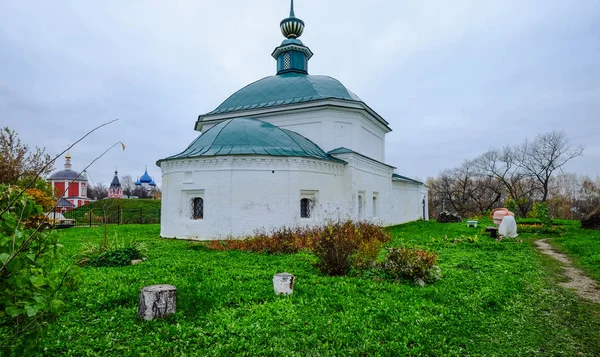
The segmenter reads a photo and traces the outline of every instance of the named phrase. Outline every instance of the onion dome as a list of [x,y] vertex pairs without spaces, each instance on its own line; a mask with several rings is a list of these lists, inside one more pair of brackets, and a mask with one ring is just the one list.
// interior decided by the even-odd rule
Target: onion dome
[[78,172],[71,169],[71,161],[70,163],[71,156],[68,152],[65,158],[65,162],[64,169],[54,173],[50,176],[49,180],[56,181],[60,180],[71,181],[87,181],[85,174],[81,174]]
[[142,183],[150,183],[154,181],[152,179],[147,172],[147,168],[145,171],[145,172],[139,180]]
[[317,145],[308,139],[297,133],[289,130],[283,129],[263,121],[251,118],[236,118],[223,121],[207,130],[191,143],[188,148],[179,154],[171,156],[156,163],[160,166],[161,161],[190,158],[241,155],[260,155],[286,157],[305,157],[340,162],[344,162],[327,154]]
[[293,0],[291,0],[290,16],[280,22],[280,27],[283,35],[287,38],[297,38],[301,36],[303,32],[305,26],[304,22],[300,19],[295,17],[294,10],[294,4]]

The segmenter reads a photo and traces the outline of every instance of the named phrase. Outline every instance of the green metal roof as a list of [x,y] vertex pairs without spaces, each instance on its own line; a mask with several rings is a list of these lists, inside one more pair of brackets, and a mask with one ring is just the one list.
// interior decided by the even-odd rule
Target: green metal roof
[[329,76],[313,75],[308,75],[296,73],[287,73],[285,74],[267,77],[257,81],[241,89],[232,95],[217,108],[206,115],[226,113],[250,109],[263,108],[311,101],[323,99],[338,99],[363,102],[360,98],[350,91],[341,83],[337,80]]
[[421,182],[417,180],[404,176],[394,173],[392,176],[392,178],[406,181],[423,185],[423,182]]
[[250,118],[236,118],[224,121],[212,127],[203,133],[188,146],[182,153],[168,157],[158,162],[165,160],[201,157],[208,156],[241,155],[264,155],[290,157],[308,157],[344,163],[344,161],[333,157],[324,152],[321,148],[308,139],[295,132],[278,127],[266,122]]
[[368,159],[372,161],[395,169],[396,167],[374,159],[362,154],[350,149],[344,147],[340,147],[334,149],[327,152],[327,154],[331,155],[342,154],[354,154]]

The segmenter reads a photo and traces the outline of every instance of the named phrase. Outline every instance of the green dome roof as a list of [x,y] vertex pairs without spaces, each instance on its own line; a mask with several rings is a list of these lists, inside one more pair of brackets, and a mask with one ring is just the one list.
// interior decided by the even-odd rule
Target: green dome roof
[[224,121],[212,127],[203,133],[188,146],[182,153],[168,157],[164,160],[191,158],[209,156],[242,155],[263,155],[293,157],[307,157],[342,162],[344,162],[327,154],[318,146],[308,139],[295,132],[278,127],[266,122],[250,118],[237,118]]
[[360,98],[350,91],[339,81],[329,76],[313,75],[309,75],[294,73],[285,74],[267,77],[250,84],[233,94],[218,107],[207,115],[226,113],[250,109],[262,108],[327,99],[338,99],[363,102]]

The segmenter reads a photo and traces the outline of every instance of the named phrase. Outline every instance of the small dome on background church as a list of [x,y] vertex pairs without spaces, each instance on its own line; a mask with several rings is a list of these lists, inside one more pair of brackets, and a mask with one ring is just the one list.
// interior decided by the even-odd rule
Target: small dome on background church
[[140,177],[139,182],[144,183],[149,183],[153,182],[152,178],[151,178],[146,169],[143,175]]
[[81,174],[78,172],[71,169],[71,156],[68,152],[65,157],[65,162],[64,169],[54,173],[50,176],[49,180],[55,181],[59,180],[78,181],[88,181],[85,175],[85,171]]
[[146,168],[144,173],[135,183],[136,186],[146,185],[153,186],[153,187],[157,185],[156,184],[152,178],[148,173]]

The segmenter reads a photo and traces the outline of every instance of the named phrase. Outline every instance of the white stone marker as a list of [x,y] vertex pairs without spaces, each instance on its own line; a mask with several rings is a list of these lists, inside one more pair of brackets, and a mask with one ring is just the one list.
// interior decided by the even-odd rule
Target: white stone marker
[[155,285],[144,287],[140,294],[140,301],[138,311],[138,316],[146,320],[152,320],[156,318],[160,318],[165,317],[176,312],[176,287],[171,285],[163,284]]
[[278,295],[284,294],[285,295],[289,295],[293,294],[294,281],[294,277],[292,274],[283,272],[285,273],[279,273],[274,275],[273,280],[273,284],[275,292]]

